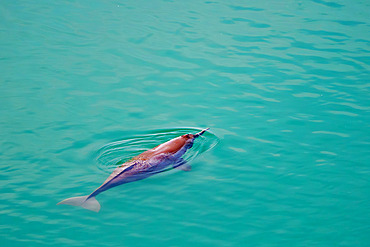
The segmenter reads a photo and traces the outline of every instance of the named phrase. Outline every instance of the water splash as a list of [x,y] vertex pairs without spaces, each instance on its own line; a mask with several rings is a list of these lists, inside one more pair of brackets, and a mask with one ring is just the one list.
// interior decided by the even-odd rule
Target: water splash
[[[194,134],[202,130],[198,128],[192,128],[188,127],[186,128],[181,128],[165,129],[149,131],[139,135],[135,135],[124,137],[121,139],[107,144],[99,149],[97,159],[98,168],[107,173],[111,173],[116,167],[120,165],[143,152],[179,136],[189,133]],[[186,161],[190,162],[198,156],[214,147],[219,141],[218,137],[210,131],[206,131],[203,135],[198,137],[194,142],[193,147],[187,151],[183,157]]]

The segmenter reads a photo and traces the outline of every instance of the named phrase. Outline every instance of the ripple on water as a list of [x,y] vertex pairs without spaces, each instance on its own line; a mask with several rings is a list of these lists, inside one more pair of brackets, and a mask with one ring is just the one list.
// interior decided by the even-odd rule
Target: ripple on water
[[[189,133],[195,134],[202,129],[196,128],[188,128],[181,128],[165,129],[150,131],[139,135],[123,136],[122,139],[111,142],[99,149],[97,157],[97,162],[98,168],[107,173],[111,172],[119,165],[127,161],[143,152],[161,144],[174,138]],[[208,131],[195,140],[193,147],[187,151],[183,158],[189,162],[190,162],[198,156],[214,147],[219,142],[219,138],[210,131]]]

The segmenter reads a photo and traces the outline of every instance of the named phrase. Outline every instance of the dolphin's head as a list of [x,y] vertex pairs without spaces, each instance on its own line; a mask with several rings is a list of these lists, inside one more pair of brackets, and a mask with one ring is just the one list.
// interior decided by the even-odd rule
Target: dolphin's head
[[210,129],[208,128],[207,128],[203,130],[193,135],[194,134],[186,134],[181,136],[181,137],[187,139],[185,140],[194,139],[202,135],[208,130]]
[[184,134],[186,135],[182,135],[181,137],[187,140],[195,138],[194,137],[194,135],[192,134]]
[[181,138],[185,139],[187,147],[187,148],[191,148],[193,145],[195,139],[201,135],[210,128],[206,128],[208,129],[205,129],[198,133],[193,135],[194,134],[186,134],[181,136]]
[[182,135],[181,138],[184,139],[186,147],[189,149],[190,148],[193,146],[194,138],[195,140],[194,135],[190,134],[184,134],[186,135]]

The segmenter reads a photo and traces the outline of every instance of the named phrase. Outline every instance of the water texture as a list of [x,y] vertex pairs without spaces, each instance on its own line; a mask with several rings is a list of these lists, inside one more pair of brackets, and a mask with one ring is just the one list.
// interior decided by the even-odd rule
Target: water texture
[[[309,246],[370,246],[370,240],[370,113],[370,1],[328,0],[294,1],[140,1],[21,1],[1,0],[0,5],[0,246]],[[98,214],[76,207],[56,206],[57,202],[68,197],[87,195],[102,183],[116,164],[177,135],[209,127],[213,134],[207,134],[190,155],[193,168],[190,172],[172,170],[144,180],[119,186],[98,196],[103,209]]]

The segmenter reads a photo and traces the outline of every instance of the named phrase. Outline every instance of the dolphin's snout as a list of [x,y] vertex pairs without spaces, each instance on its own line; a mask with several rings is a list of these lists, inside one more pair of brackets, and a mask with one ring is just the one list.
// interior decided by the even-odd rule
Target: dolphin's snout
[[207,128],[194,135],[194,138],[196,138],[203,134],[208,130],[211,128]]

